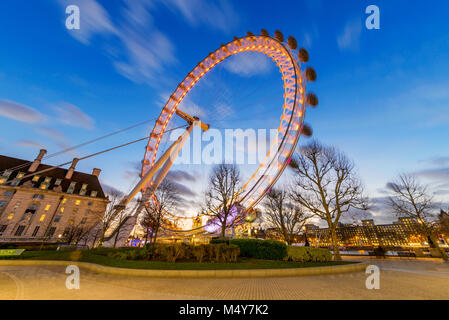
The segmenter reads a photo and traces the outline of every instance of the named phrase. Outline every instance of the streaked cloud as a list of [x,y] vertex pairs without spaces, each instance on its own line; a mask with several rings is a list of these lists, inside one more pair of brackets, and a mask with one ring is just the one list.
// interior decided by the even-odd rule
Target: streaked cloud
[[126,29],[120,36],[125,48],[125,58],[115,59],[113,63],[118,72],[130,80],[138,83],[142,83],[146,82],[152,84],[158,77],[163,75],[165,66],[172,64],[177,61],[174,55],[174,46],[170,40],[163,34],[156,30],[151,31],[146,34],[141,34],[135,30]]
[[362,24],[359,18],[347,22],[343,30],[337,37],[337,43],[340,50],[345,50],[356,51],[359,49],[361,32],[362,30]]
[[415,172],[416,175],[422,178],[423,178],[436,181],[447,182],[449,181],[449,166],[445,167],[443,167],[426,169]]
[[36,123],[44,121],[46,118],[45,116],[36,110],[31,107],[12,101],[8,100],[4,100],[0,99],[0,116],[6,117],[14,120],[29,123]]
[[37,129],[37,132],[43,135],[51,138],[56,140],[63,141],[67,141],[67,139],[62,132],[56,129],[54,129],[46,127],[42,127]]
[[197,180],[197,178],[189,172],[181,170],[172,170],[171,172],[170,170],[166,177],[171,180],[180,182],[183,181],[193,182]]
[[154,86],[164,79],[164,67],[177,61],[174,55],[174,46],[167,36],[155,28],[150,10],[154,9],[154,1],[124,1],[124,6],[121,12],[121,16],[113,22],[105,8],[96,0],[81,0],[77,1],[67,0],[59,0],[60,5],[64,7],[69,4],[79,5],[81,14],[80,30],[67,30],[74,38],[86,45],[90,44],[91,37],[98,36],[104,44],[105,53],[110,59],[117,72],[132,81],[138,83],[147,83]]
[[70,5],[77,5],[80,9],[80,30],[68,30],[69,34],[79,41],[87,45],[93,37],[97,35],[116,34],[117,32],[106,10],[95,0],[59,0],[60,5],[64,8]]
[[162,2],[170,9],[181,14],[191,26],[198,27],[202,25],[210,27],[221,31],[227,33],[233,30],[239,23],[239,18],[236,10],[234,9],[229,1],[221,0],[217,1],[203,0],[167,0]]
[[15,143],[16,146],[28,148],[39,149],[45,148],[43,145],[38,142],[31,140],[20,140]]
[[88,129],[93,129],[95,123],[93,119],[79,108],[69,103],[65,103],[60,106],[54,108],[58,115],[58,120],[62,123],[66,125]]
[[231,57],[226,60],[224,65],[225,69],[232,73],[240,75],[244,77],[252,77],[250,76],[265,74],[269,72],[273,66],[272,60],[264,55],[259,53],[250,52],[246,52],[237,54]]

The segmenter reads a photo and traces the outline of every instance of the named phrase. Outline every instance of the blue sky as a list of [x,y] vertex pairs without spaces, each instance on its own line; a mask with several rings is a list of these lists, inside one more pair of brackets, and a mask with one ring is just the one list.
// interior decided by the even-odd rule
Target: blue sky
[[[318,80],[311,86],[320,99],[320,107],[308,111],[306,118],[314,130],[314,137],[324,143],[337,146],[355,161],[370,197],[382,197],[385,184],[400,172],[414,172],[433,186],[439,197],[445,197],[449,191],[449,26],[447,22],[449,5],[447,1],[382,1],[327,1],[323,0],[293,1],[233,1],[177,0],[127,1],[59,0],[22,1],[4,0],[0,5],[0,153],[31,160],[42,145],[51,153],[62,149],[157,116],[166,97],[192,68],[211,51],[231,40],[234,35],[243,36],[249,30],[258,33],[265,27],[270,33],[279,28],[285,36],[294,35],[300,44],[308,49],[311,57],[310,64],[317,70]],[[234,111],[251,102],[251,96],[245,102],[238,83],[247,83],[259,93],[272,89],[270,101],[266,103],[254,103],[254,107],[267,112],[266,118],[241,121],[233,126],[263,128],[278,115],[269,112],[276,103],[276,86],[280,80],[274,67],[264,60],[242,59],[237,62],[241,69],[232,70],[232,61],[217,71],[216,80],[231,90],[226,105]],[[136,164],[143,158],[144,142],[130,147],[81,162],[78,169],[89,172],[95,166],[103,169],[101,177],[104,183],[127,191],[135,180]],[[55,165],[72,158],[145,136],[151,128],[150,124],[47,161]],[[81,12],[81,30],[67,30],[65,26],[65,7],[70,4],[79,5]],[[365,7],[375,3],[380,9],[380,30],[366,30],[365,25]],[[204,86],[195,97],[192,91],[192,103],[201,109],[214,98]],[[189,172],[202,173],[202,167],[194,167]]]

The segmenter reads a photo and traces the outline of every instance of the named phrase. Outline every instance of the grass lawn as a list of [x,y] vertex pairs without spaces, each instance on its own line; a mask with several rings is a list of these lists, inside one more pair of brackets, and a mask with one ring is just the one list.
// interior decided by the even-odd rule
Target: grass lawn
[[305,263],[294,262],[274,260],[266,260],[241,258],[237,263],[208,263],[186,262],[177,262],[173,263],[157,261],[121,260],[102,255],[92,253],[88,251],[25,251],[21,256],[13,257],[0,257],[1,259],[51,260],[78,261],[94,263],[101,265],[115,267],[141,269],[190,270],[202,270],[255,269],[299,268],[325,266],[350,264],[354,262],[342,261],[333,261],[322,263],[315,262]]

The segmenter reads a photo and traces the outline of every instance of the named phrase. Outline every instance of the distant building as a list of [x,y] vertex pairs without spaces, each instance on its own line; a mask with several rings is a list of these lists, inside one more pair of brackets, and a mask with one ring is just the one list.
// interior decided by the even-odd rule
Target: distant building
[[[336,230],[338,240],[341,246],[350,247],[376,247],[380,245],[386,247],[425,246],[427,239],[418,232],[417,222],[410,218],[402,217],[396,222],[391,224],[375,225],[374,220],[362,220],[362,226],[352,225],[340,225]],[[307,225],[306,230],[308,238],[312,245],[317,245],[321,247],[328,247],[332,245],[329,228],[319,228],[313,225]]]
[[[105,211],[108,201],[103,191],[98,178],[101,169],[93,169],[91,174],[82,173],[74,170],[79,159],[74,159],[69,169],[57,168],[40,163],[47,150],[40,150],[39,154],[34,161],[29,161],[0,155],[0,242],[54,242],[59,241],[78,242],[92,227],[98,223]],[[52,169],[41,173],[37,172],[52,168]]]

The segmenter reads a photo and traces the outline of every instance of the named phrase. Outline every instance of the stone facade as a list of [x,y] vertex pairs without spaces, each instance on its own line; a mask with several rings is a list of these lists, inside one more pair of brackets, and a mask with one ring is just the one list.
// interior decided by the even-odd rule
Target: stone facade
[[76,243],[85,238],[90,230],[98,224],[105,212],[108,200],[103,191],[98,179],[100,169],[94,169],[91,175],[75,171],[76,158],[69,169],[56,168],[46,171],[42,171],[52,167],[39,163],[46,151],[42,149],[39,156],[32,162],[0,155],[0,242],[51,242],[62,241]]

